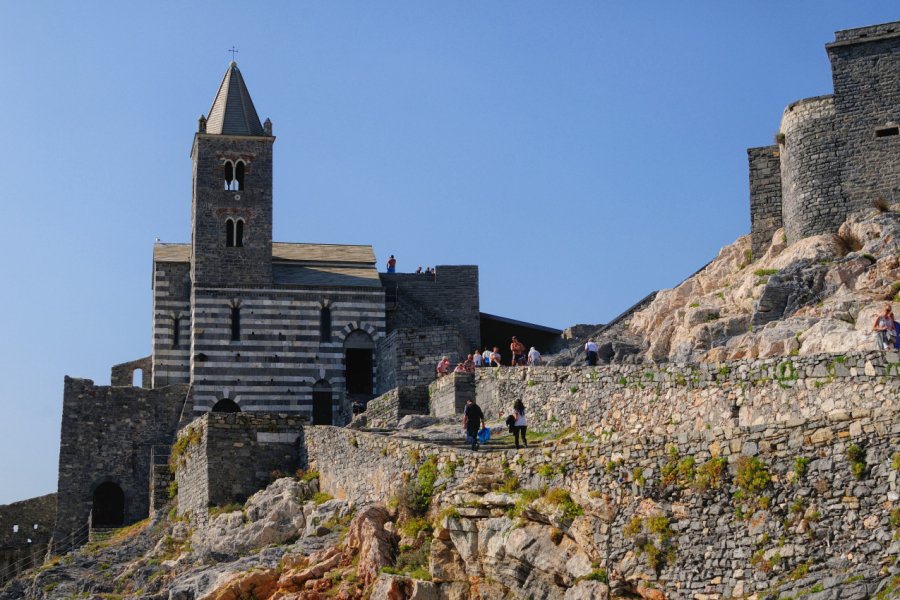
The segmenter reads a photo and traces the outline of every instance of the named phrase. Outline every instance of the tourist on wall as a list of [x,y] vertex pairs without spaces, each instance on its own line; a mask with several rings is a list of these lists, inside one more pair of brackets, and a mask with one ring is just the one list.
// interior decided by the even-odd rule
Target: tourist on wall
[[894,347],[897,334],[891,305],[887,304],[884,308],[884,312],[876,317],[872,330],[876,333],[876,339],[878,350],[887,350]]
[[491,352],[490,365],[493,367],[501,367],[501,360],[502,358],[498,348],[500,347],[494,346],[492,353]]
[[542,359],[541,354],[537,351],[535,347],[531,347],[528,353],[527,364],[531,366],[538,366],[542,364]]
[[465,363],[461,362],[457,364],[457,365],[454,369],[454,373],[466,373],[467,371],[465,364]]
[[396,260],[394,256],[395,255],[390,255],[390,256],[387,262],[387,272],[390,273],[395,273],[396,271]]
[[467,443],[470,443],[473,451],[477,450],[478,444],[478,434],[480,428],[485,427],[484,415],[481,409],[472,398],[467,399],[463,415],[463,426],[466,432]]
[[525,365],[525,346],[518,340],[516,336],[512,336],[510,347],[512,356],[511,361],[511,366]]
[[464,363],[464,371],[468,373],[474,373],[475,369],[475,364],[473,354],[468,354],[466,359]]
[[514,405],[514,411],[513,416],[515,419],[513,426],[513,431],[516,447],[518,450],[520,447],[519,439],[521,435],[522,444],[527,448],[527,443],[526,434],[527,426],[525,414],[525,408],[521,399],[517,399]]
[[474,368],[484,367],[484,359],[482,354],[476,349],[473,350],[473,354],[471,355],[473,363]]
[[441,377],[446,375],[451,371],[450,362],[448,357],[444,356],[438,363],[436,369],[437,377]]
[[483,362],[483,367],[490,367],[491,365],[492,353],[488,346],[485,346],[485,350],[482,354]]
[[596,366],[598,362],[598,347],[591,337],[588,341],[584,347],[586,354],[586,361],[589,366]]

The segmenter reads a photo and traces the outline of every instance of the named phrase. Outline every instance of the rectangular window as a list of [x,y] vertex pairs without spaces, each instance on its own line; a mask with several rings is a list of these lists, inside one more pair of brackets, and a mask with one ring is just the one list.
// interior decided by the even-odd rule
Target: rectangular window
[[331,342],[332,338],[331,332],[332,326],[331,311],[329,307],[322,307],[320,314],[320,342]]
[[879,138],[891,136],[900,135],[900,127],[896,126],[892,126],[894,127],[889,127],[878,129],[875,131],[876,138]]
[[231,312],[231,341],[240,341],[240,307],[232,307]]
[[173,327],[172,348],[178,348],[180,343],[180,317],[173,317]]

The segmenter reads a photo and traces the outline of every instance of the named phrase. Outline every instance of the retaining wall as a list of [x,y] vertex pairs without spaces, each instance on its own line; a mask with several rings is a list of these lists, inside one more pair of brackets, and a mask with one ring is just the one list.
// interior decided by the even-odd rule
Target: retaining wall
[[428,386],[406,386],[393,389],[368,402],[365,413],[367,417],[367,426],[375,428],[387,428],[396,426],[400,419],[411,414],[427,414],[429,405]]

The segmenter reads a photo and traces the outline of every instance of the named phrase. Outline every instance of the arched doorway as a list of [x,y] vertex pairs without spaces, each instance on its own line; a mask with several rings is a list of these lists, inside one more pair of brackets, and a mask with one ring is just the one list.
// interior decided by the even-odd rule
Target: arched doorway
[[346,390],[348,394],[358,394],[371,396],[373,392],[373,353],[375,345],[368,333],[358,329],[351,332],[344,341],[345,359],[345,372]]
[[326,380],[320,380],[313,386],[312,405],[312,424],[317,425],[329,425],[333,424],[333,398],[331,386]]
[[220,400],[213,406],[212,411],[213,412],[234,413],[241,412],[239,405],[231,399],[226,398]]
[[118,485],[112,482],[105,482],[96,487],[93,494],[91,527],[100,528],[121,527],[124,523],[124,493]]

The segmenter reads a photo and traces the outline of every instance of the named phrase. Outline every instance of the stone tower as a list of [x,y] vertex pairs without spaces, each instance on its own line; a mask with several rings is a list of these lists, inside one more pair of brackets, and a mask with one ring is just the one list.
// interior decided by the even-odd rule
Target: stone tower
[[224,76],[207,117],[200,118],[191,153],[193,166],[192,215],[192,279],[194,287],[221,287],[266,286],[272,283],[272,173],[274,137],[268,119],[265,126],[261,124],[240,71],[235,62],[231,62]]

